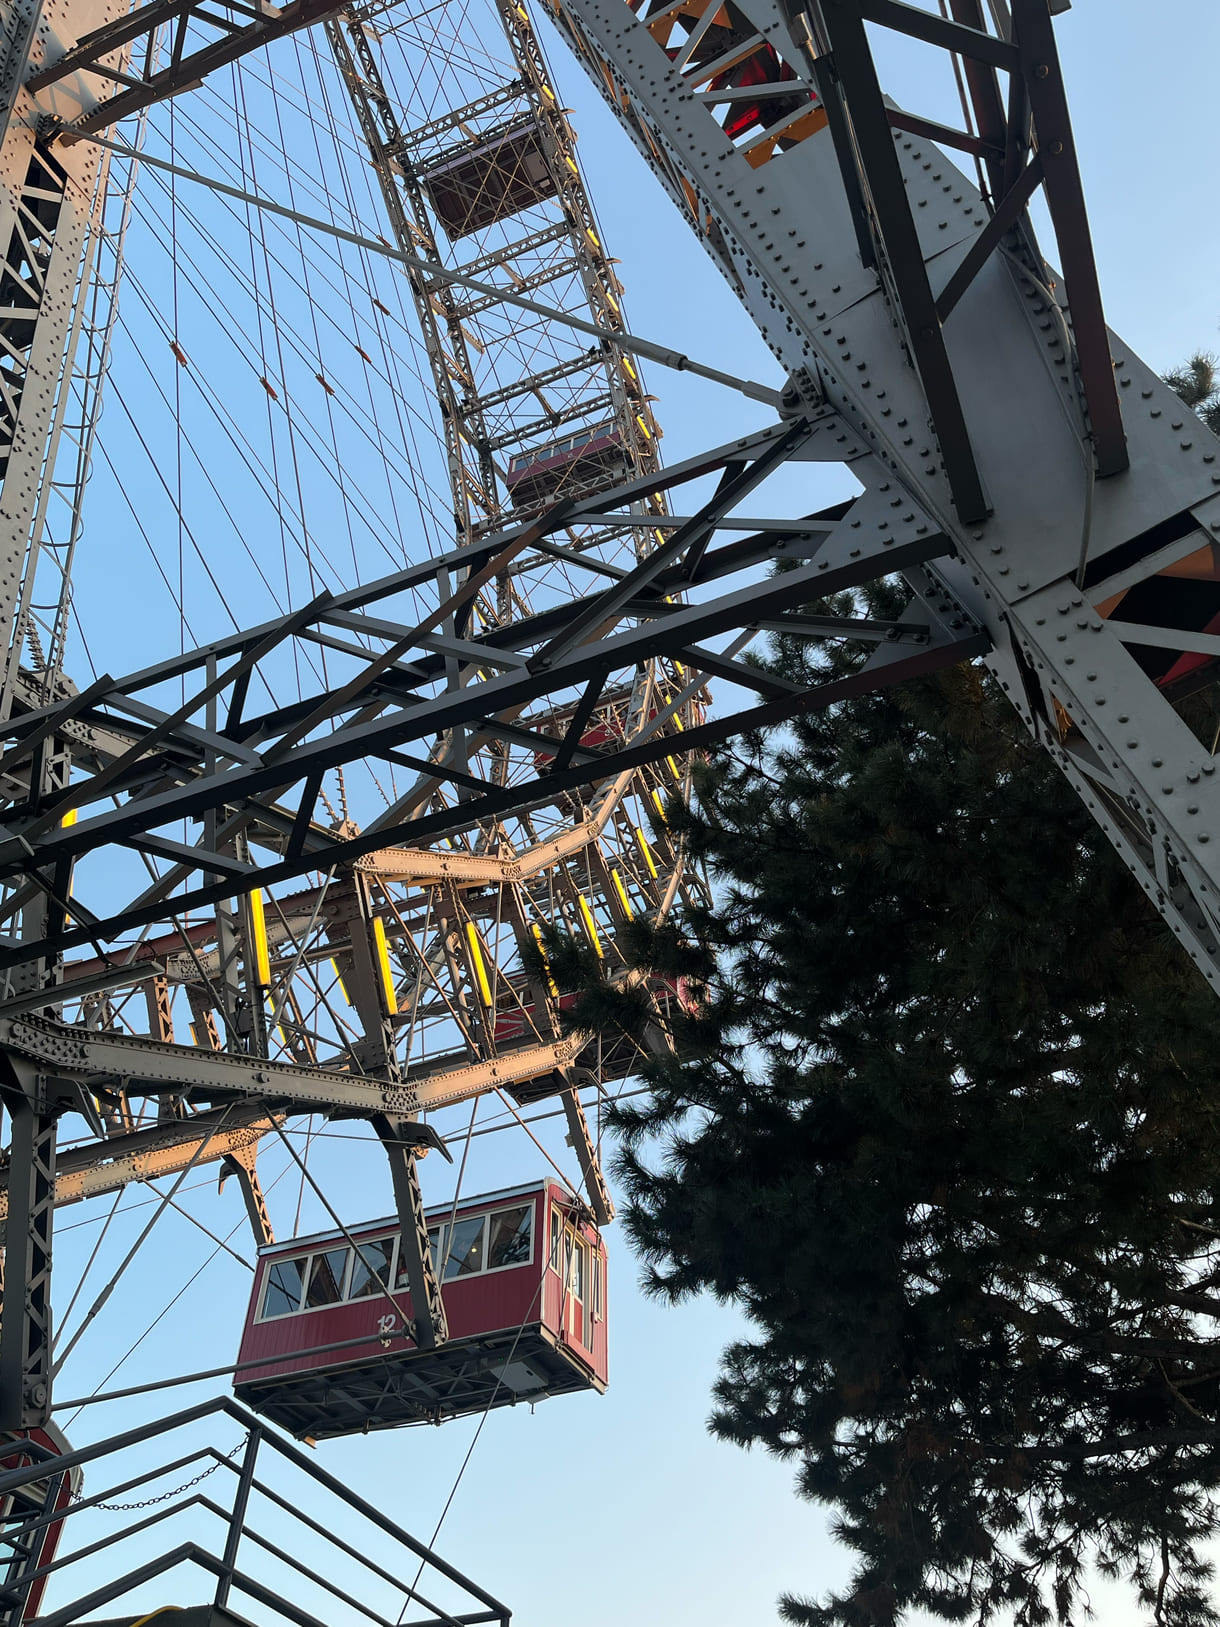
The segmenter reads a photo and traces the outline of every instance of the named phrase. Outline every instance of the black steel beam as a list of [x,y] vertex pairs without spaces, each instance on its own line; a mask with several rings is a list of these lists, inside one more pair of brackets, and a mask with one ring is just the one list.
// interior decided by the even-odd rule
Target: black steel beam
[[[335,840],[325,852],[308,858],[284,858],[261,865],[249,884],[267,887],[356,858],[391,844],[421,845],[478,821],[553,802],[557,790],[574,789],[665,757],[674,750],[673,736],[657,734],[608,754],[603,763],[573,765],[509,787],[492,786],[453,809],[434,809],[398,823],[375,826],[350,839]],[[893,661],[860,677],[814,688],[718,717],[683,732],[682,749],[699,752],[747,730],[765,727],[795,715],[986,653],[990,646],[985,634],[969,628],[946,641],[931,640],[913,650],[895,651]],[[822,587],[837,592],[865,579],[839,574],[795,583],[786,575],[750,602],[750,624],[801,601],[789,593],[793,587],[807,599]],[[0,967],[94,942],[96,933],[70,926],[54,940],[5,947],[0,952]],[[107,914],[106,931],[115,935],[165,918],[167,905],[160,901],[117,908]],[[173,910],[196,909],[233,895],[234,882],[204,883],[174,895]],[[943,550],[911,551],[907,564]],[[664,638],[653,653],[672,652],[673,642]],[[367,755],[368,748],[361,743],[355,755]],[[709,631],[724,631],[720,618]]]
[[[927,11],[899,0],[856,0],[860,17],[911,37],[956,53],[967,59],[1010,72],[1018,70],[1020,63],[1019,55],[1012,44],[980,28]],[[827,0],[827,9],[845,7],[842,0]]]
[[38,1099],[45,1082],[31,1070],[21,1069],[23,1077],[3,1092],[11,1129],[8,1171],[9,1217],[6,1225],[2,1312],[0,1324],[0,1429],[16,1433],[44,1422],[49,1401],[51,1378],[51,1322],[50,1279],[57,1122],[60,1114]]
[[1014,30],[1034,122],[1038,152],[1044,167],[1046,200],[1053,221],[1066,285],[1080,376],[1091,424],[1098,476],[1106,477],[1127,469],[1129,461],[1090,230],[1065,89],[1047,0],[1013,0]]
[[918,234],[911,213],[906,186],[890,132],[888,111],[876,72],[861,12],[844,0],[823,0],[821,12],[847,109],[859,165],[885,252],[886,267],[931,415],[954,502],[963,524],[982,520],[990,510],[976,465],[963,409],[944,340]]

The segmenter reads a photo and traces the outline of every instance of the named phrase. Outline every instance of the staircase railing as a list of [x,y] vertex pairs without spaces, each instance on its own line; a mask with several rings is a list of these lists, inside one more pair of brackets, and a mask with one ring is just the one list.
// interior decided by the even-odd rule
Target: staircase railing
[[[227,1397],[220,1397],[59,1457],[56,1472],[102,1465],[119,1478],[105,1490],[80,1496],[64,1509],[39,1513],[0,1532],[0,1573],[7,1554],[38,1552],[43,1529],[64,1521],[55,1558],[0,1586],[0,1625],[17,1627],[32,1584],[49,1577],[56,1607],[36,1618],[37,1627],[67,1627],[121,1599],[136,1611],[165,1605],[169,1588],[195,1590],[199,1572],[207,1577],[205,1597],[191,1601],[225,1607],[241,1596],[260,1607],[259,1620],[303,1627],[355,1627],[369,1621],[381,1627],[509,1627],[510,1609],[261,1420]],[[199,1433],[198,1425],[231,1420],[246,1433],[225,1453],[209,1437],[176,1450],[173,1437]],[[44,1453],[29,1465],[0,1473],[0,1500],[48,1474]],[[95,1538],[101,1515],[153,1511]],[[231,1492],[217,1500],[196,1488],[216,1473]],[[149,1444],[170,1449],[147,1464]],[[166,1492],[154,1489],[170,1475],[181,1481]],[[80,1586],[85,1589],[69,1603],[58,1600]],[[124,1472],[120,1460],[126,1453],[136,1472]]]

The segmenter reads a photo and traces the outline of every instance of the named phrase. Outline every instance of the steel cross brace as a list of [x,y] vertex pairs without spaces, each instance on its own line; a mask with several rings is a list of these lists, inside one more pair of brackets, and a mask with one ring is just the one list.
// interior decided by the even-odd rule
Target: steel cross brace
[[[489,732],[537,704],[572,707],[562,698],[583,692],[586,706],[614,672],[627,673],[660,654],[724,669],[725,658],[704,645],[728,633],[733,640],[727,660],[757,625],[809,602],[943,555],[947,544],[923,514],[891,490],[878,490],[831,520],[792,521],[791,533],[773,532],[708,548],[706,529],[687,532],[685,556],[663,551],[656,568],[644,561],[631,603],[639,624],[599,637],[624,611],[617,587],[605,598],[519,625],[514,638],[536,647],[534,661],[487,676],[425,697],[389,688],[390,663],[375,657],[372,680],[346,688],[353,717],[328,733],[301,738],[300,707],[261,721],[260,731],[280,737],[258,769],[243,760],[168,790],[131,797],[117,808],[63,828],[35,813],[32,838],[18,833],[0,847],[0,866],[14,876],[68,865],[118,844],[148,846],[150,830],[174,820],[226,809],[221,835],[271,816],[264,798],[294,784],[314,787],[324,768],[486,724]],[[597,755],[573,751],[560,767],[555,735],[544,725],[524,732],[523,753],[530,767],[515,784],[476,784],[457,806],[436,808],[410,796],[357,837],[317,832],[307,851],[271,853],[262,859],[252,847],[248,872],[219,874],[215,850],[174,845],[179,870],[171,907],[181,909],[328,866],[397,843],[416,845],[499,813],[552,800],[557,791],[594,783],[673,752],[673,736],[644,730]],[[987,642],[959,604],[941,593],[942,610],[888,629],[882,655],[854,684],[872,688],[983,651]],[[732,665],[731,672],[771,698],[759,707],[746,704],[683,734],[683,748],[696,750],[764,721],[830,702],[848,691],[837,684],[798,690]],[[105,924],[79,925],[88,905],[85,864],[77,873],[73,924],[60,928],[54,948],[67,948],[166,916],[167,900],[161,890],[108,913]],[[745,578],[733,591],[683,605],[664,603],[672,588],[713,589],[726,577]],[[855,620],[828,617],[807,626],[810,635],[851,637]],[[34,942],[0,947],[0,965],[14,964],[44,951]],[[794,569],[759,577],[768,562],[795,561]],[[656,600],[651,617],[638,608],[644,587]],[[87,804],[87,778],[72,787],[72,799]],[[443,783],[447,765],[435,759],[429,771]]]
[[[48,136],[82,134],[105,128],[146,107],[198,86],[209,73],[304,27],[325,19],[338,9],[336,0],[292,0],[284,7],[257,0],[153,0],[86,34],[52,63],[36,71],[25,83],[29,92],[39,96],[66,80],[86,85],[86,76],[103,82],[84,109],[64,121],[52,112],[47,121]],[[156,68],[154,46],[159,31],[167,24],[170,30],[166,66]],[[108,96],[102,87],[120,86]]]

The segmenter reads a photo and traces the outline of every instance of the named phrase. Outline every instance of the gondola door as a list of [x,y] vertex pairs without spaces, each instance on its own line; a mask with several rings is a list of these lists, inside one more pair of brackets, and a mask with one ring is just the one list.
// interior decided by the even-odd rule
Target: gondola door
[[569,1290],[565,1305],[565,1329],[572,1341],[587,1349],[591,1341],[590,1326],[589,1285],[591,1277],[589,1244],[581,1237],[574,1234],[573,1262],[569,1278]]
[[560,1324],[565,1340],[584,1350],[591,1349],[592,1333],[592,1286],[594,1264],[590,1244],[569,1222],[562,1225],[561,1262],[562,1295]]

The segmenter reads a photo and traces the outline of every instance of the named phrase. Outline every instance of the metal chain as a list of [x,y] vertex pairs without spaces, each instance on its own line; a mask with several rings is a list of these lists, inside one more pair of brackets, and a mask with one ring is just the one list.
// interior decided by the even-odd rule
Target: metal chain
[[[140,1501],[124,1503],[98,1503],[91,1506],[104,1511],[137,1511],[160,1505],[176,1497],[197,1485],[217,1471],[225,1460],[231,1461],[247,1444],[250,1438],[248,1432],[225,1456],[224,1460],[218,1461],[192,1479],[165,1493]],[[82,1500],[79,1492],[72,1500],[76,1502]]]

